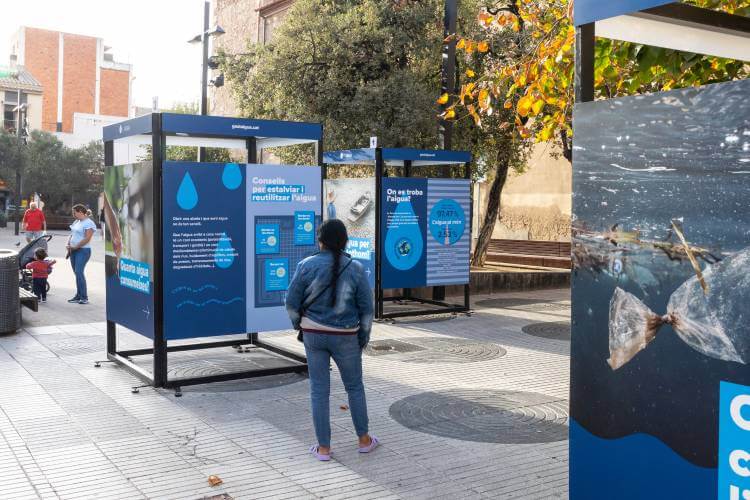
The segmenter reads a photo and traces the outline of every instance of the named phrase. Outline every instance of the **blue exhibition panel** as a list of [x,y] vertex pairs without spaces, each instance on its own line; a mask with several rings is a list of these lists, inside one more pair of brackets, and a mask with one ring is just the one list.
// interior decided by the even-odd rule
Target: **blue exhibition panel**
[[164,182],[163,199],[164,305],[165,335],[168,340],[287,329],[291,326],[284,305],[290,279],[298,263],[318,250],[315,234],[321,218],[320,201],[321,167],[269,165],[260,164],[165,162],[163,172]]
[[750,222],[748,152],[750,148],[750,80],[743,80],[659,93],[575,104],[576,150],[573,163],[573,240],[570,435],[570,496],[574,499],[750,499],[750,327],[748,322],[750,243]]

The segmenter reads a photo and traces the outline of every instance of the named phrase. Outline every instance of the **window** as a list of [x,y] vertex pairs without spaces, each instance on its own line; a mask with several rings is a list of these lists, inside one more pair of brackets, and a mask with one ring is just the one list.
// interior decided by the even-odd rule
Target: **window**
[[3,106],[4,110],[3,119],[3,127],[6,131],[15,132],[16,118],[16,113],[12,112],[15,107],[15,98],[13,104],[6,104]]
[[[5,91],[4,103],[9,104],[18,104],[18,91]],[[22,92],[20,93],[21,99],[20,99],[22,104],[27,103],[27,94]]]
[[274,32],[282,22],[292,2],[291,0],[280,0],[272,3],[259,10],[260,18],[259,41],[264,44],[269,43],[272,39]]

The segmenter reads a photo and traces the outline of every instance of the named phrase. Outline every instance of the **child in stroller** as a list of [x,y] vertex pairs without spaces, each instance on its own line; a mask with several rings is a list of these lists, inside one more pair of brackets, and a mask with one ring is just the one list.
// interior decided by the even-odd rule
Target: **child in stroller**
[[[19,286],[29,291],[32,291],[33,285],[32,270],[26,269],[26,265],[32,262],[36,259],[35,253],[37,248],[42,248],[46,251],[48,248],[48,242],[52,239],[52,235],[43,235],[29,243],[20,250],[18,256],[20,276],[19,281]],[[45,287],[45,292],[49,292],[50,287],[48,282]]]

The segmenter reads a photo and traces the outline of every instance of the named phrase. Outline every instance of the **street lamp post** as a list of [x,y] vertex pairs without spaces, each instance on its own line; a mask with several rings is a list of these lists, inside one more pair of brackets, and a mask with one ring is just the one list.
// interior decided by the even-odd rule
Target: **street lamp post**
[[[14,235],[20,235],[20,216],[21,194],[21,161],[20,154],[16,162],[15,183],[16,187],[15,192],[15,210]],[[20,91],[19,89],[17,105],[13,110],[17,115],[16,132],[19,148],[25,144],[27,133],[25,119],[25,113],[27,105],[20,103]]]
[[[443,111],[451,105],[455,91],[456,53],[456,40],[443,44],[442,59],[441,94],[447,94],[450,96],[449,101],[443,107]],[[457,0],[445,0],[444,19],[444,39],[456,33],[457,15]],[[448,150],[452,149],[452,133],[453,125],[450,120],[441,119],[439,126],[439,138],[442,149]]]
[[[222,35],[226,32],[219,26],[215,26],[213,30],[209,30],[210,20],[210,1],[204,2],[204,15],[203,32],[189,41],[190,44],[202,43],[202,71],[201,88],[200,115],[208,115],[208,87],[209,83],[208,79],[209,59],[209,38]],[[204,147],[199,148],[198,161],[203,163],[206,159],[206,153]]]

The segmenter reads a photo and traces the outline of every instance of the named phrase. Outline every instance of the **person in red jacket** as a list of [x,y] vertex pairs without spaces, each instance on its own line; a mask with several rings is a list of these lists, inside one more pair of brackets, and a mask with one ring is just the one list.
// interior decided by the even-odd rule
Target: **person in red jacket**
[[27,264],[25,268],[32,271],[33,292],[41,302],[46,302],[47,280],[52,267],[57,262],[54,260],[47,260],[47,252],[42,248],[37,248],[35,252],[35,260]]
[[25,236],[28,243],[42,236],[45,231],[46,233],[46,220],[43,211],[37,208],[36,203],[32,202],[29,205],[29,209],[25,211],[23,219],[23,224],[25,232]]

